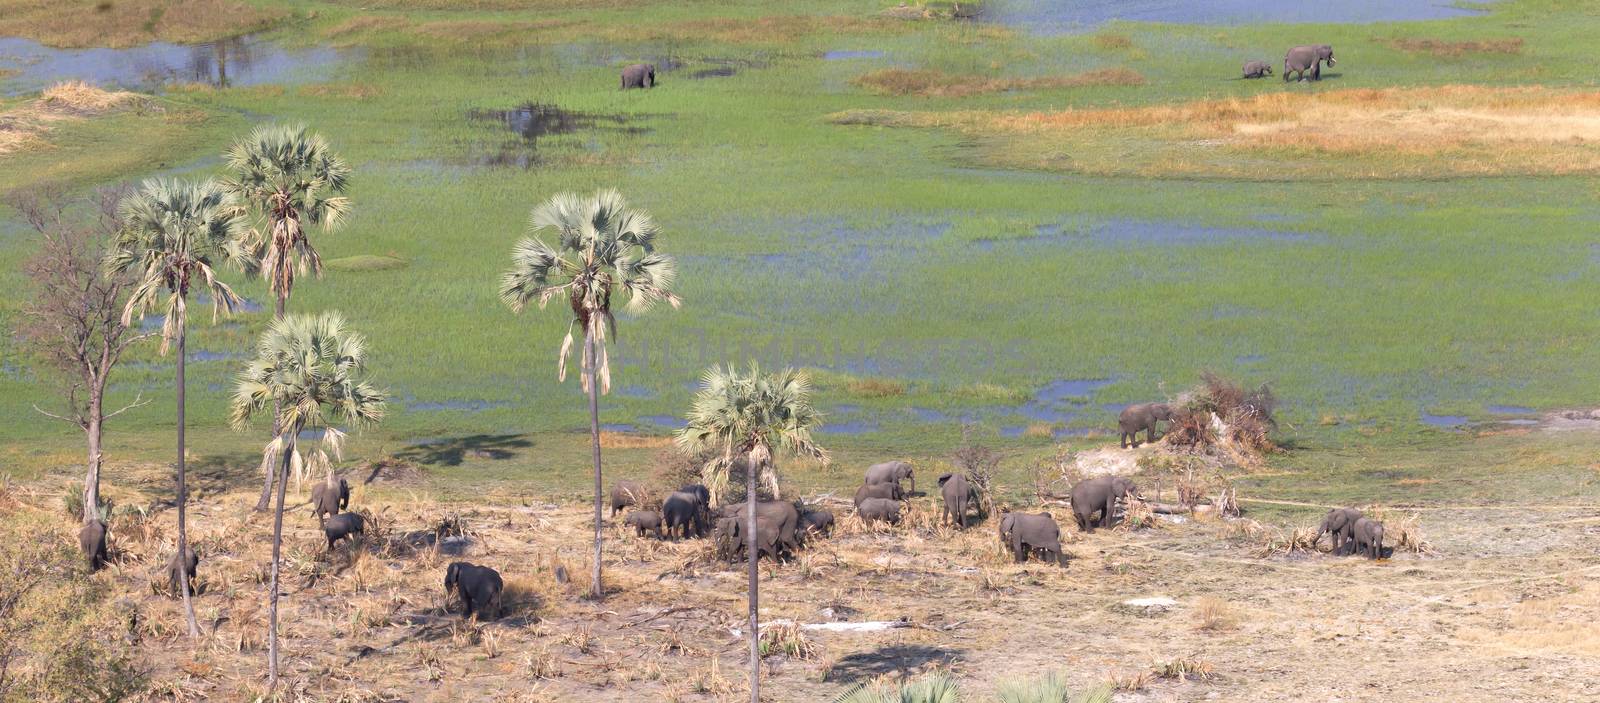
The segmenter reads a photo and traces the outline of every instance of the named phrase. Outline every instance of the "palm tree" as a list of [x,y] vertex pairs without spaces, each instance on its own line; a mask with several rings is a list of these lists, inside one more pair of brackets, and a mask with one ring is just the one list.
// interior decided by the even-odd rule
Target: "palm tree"
[[[775,451],[829,462],[828,452],[812,440],[812,432],[820,425],[821,417],[811,404],[811,384],[806,373],[790,369],[764,375],[753,361],[744,375],[732,368],[712,367],[702,375],[702,388],[695,395],[687,418],[688,424],[676,436],[679,445],[689,451],[711,450],[717,454],[703,468],[705,480],[716,496],[727,484],[733,465],[742,464],[746,470],[745,535],[756,535],[756,484],[762,477],[773,487],[777,486],[774,458]],[[750,651],[750,687],[752,703],[759,701],[759,576],[757,568],[758,551],[750,540],[746,547],[748,562],[748,631]]]
[[[511,268],[502,275],[500,297],[516,313],[534,301],[542,308],[552,298],[565,297],[572,313],[558,356],[558,380],[565,381],[567,357],[573,344],[573,325],[583,331],[582,390],[588,395],[594,480],[594,557],[591,597],[601,599],[602,474],[597,395],[609,392],[610,372],[605,343],[616,333],[611,301],[619,289],[626,295],[625,311],[641,314],[663,300],[676,308],[682,301],[670,290],[676,273],[672,258],[654,251],[659,229],[647,212],[630,209],[616,190],[602,190],[587,198],[574,193],[560,193],[532,210],[526,238],[514,245]],[[556,245],[546,244],[537,234],[551,229]]]
[[[347,423],[365,427],[380,421],[385,411],[385,395],[364,380],[365,358],[364,338],[345,329],[343,318],[335,312],[313,316],[295,315],[275,320],[258,342],[256,357],[239,376],[229,419],[235,428],[243,428],[251,417],[272,407],[278,433],[264,451],[264,464],[277,460],[277,500],[275,509],[269,601],[269,689],[276,686],[278,675],[277,621],[283,514],[288,473],[293,465],[331,471],[334,461],[340,460],[344,434],[334,423]],[[321,445],[307,457],[302,458],[297,445],[298,434],[307,429],[323,429]]]
[[[304,224],[319,225],[327,232],[339,225],[350,211],[350,200],[342,194],[348,189],[351,169],[318,134],[310,133],[305,126],[263,125],[232,146],[225,155],[230,176],[223,184],[246,207],[265,217],[265,228],[252,228],[239,244],[243,254],[258,262],[259,270],[275,300],[275,320],[284,318],[297,275],[309,272],[321,277],[321,258],[307,235]],[[264,485],[255,509],[259,511],[267,509],[275,471],[263,465]]]
[[[123,312],[122,325],[130,325],[133,317],[159,308],[164,316],[160,353],[164,355],[172,342],[176,341],[177,462],[176,469],[178,555],[187,553],[185,438],[185,356],[188,296],[197,288],[211,296],[214,322],[219,310],[230,314],[241,301],[228,285],[218,279],[214,262],[232,260],[246,268],[250,263],[237,261],[230,246],[243,228],[235,202],[216,181],[195,182],[155,179],[144,182],[138,192],[123,200],[118,209],[122,226],[104,263],[109,274],[132,274],[135,282]],[[199,637],[189,590],[183,587],[183,601],[190,637]]]

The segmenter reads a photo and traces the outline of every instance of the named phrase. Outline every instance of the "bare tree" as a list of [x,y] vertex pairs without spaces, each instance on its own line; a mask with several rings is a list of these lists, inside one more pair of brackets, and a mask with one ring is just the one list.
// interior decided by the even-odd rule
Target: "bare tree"
[[[134,283],[130,274],[109,273],[100,265],[118,229],[118,206],[128,190],[126,186],[101,188],[84,199],[69,199],[49,190],[29,190],[11,198],[9,204],[19,211],[42,238],[38,252],[24,263],[23,270],[32,287],[17,328],[28,349],[64,380],[63,409],[52,412],[35,407],[40,413],[75,425],[87,435],[87,468],[83,497],[83,522],[96,519],[102,464],[102,435],[105,421],[145,403],[141,398],[110,412],[105,411],[106,390],[113,369],[130,346],[153,335],[133,333],[121,319],[129,287]],[[92,210],[92,217],[74,217],[72,210],[80,204]]]

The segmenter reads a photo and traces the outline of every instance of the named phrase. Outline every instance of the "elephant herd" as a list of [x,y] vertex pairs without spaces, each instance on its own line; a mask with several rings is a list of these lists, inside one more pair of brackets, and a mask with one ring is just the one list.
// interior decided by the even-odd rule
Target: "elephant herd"
[[710,491],[702,484],[689,484],[672,491],[659,501],[659,509],[645,506],[650,503],[648,490],[637,481],[618,481],[610,490],[611,517],[627,509],[623,524],[634,529],[638,537],[652,535],[658,539],[678,539],[711,537],[719,555],[729,561],[736,560],[749,549],[775,560],[794,556],[809,538],[830,535],[835,520],[831,511],[799,502],[766,501],[755,504],[756,526],[755,535],[748,535],[744,519],[746,503],[727,504],[713,509],[710,504]]
[[[1290,48],[1284,58],[1282,78],[1285,82],[1289,81],[1292,72],[1300,80],[1306,80],[1308,71],[1312,80],[1321,80],[1321,65],[1325,63],[1330,67],[1337,64],[1332,45],[1303,45]],[[1272,66],[1264,61],[1252,60],[1245,63],[1242,68],[1242,77],[1248,79],[1260,78],[1272,75]]]

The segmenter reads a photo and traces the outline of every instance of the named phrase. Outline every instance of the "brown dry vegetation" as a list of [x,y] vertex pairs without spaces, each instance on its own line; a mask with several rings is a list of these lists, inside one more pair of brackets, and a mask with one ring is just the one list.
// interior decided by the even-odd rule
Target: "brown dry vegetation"
[[183,43],[210,40],[264,29],[286,16],[282,10],[267,10],[239,0],[0,0],[0,35],[24,36],[51,46],[64,47],[88,47],[93,46],[126,47],[158,40]]
[[140,96],[127,92],[103,90],[79,81],[70,81],[48,87],[36,99],[0,112],[0,156],[20,151],[49,148],[45,136],[56,124],[102,114],[140,101]]
[[936,70],[916,70],[892,68],[869,72],[854,79],[854,83],[872,92],[883,95],[917,95],[927,97],[957,97],[1014,90],[1037,90],[1109,85],[1128,86],[1145,84],[1145,78],[1134,70],[1123,68],[1104,68],[1066,76],[1049,76],[1029,78],[1010,78],[949,74]]
[[1402,37],[1389,40],[1388,44],[1395,49],[1411,53],[1422,53],[1440,57],[1457,57],[1467,54],[1520,54],[1525,40],[1518,38],[1454,41],[1425,38]]
[[1208,100],[1149,107],[1075,109],[1046,112],[971,111],[932,113],[857,110],[834,114],[835,123],[954,129],[978,141],[983,160],[1011,167],[1150,176],[1255,177],[1270,170],[1280,178],[1291,173],[1310,178],[1395,178],[1412,176],[1561,175],[1600,173],[1600,92],[1523,87],[1444,86],[1440,87],[1336,90],[1311,93],[1279,91],[1242,99]]
[[[1077,690],[1106,683],[1159,700],[1322,700],[1334,689],[1346,700],[1397,700],[1420,695],[1451,701],[1582,700],[1600,692],[1600,599],[1596,598],[1600,567],[1583,554],[1595,521],[1585,509],[1531,506],[1492,511],[1429,511],[1420,518],[1437,545],[1432,555],[1401,552],[1385,563],[1302,550],[1254,556],[1263,528],[1246,521],[1161,522],[1163,528],[1076,533],[1064,508],[1054,507],[1072,565],[1013,564],[998,549],[991,520],[963,532],[937,525],[934,499],[918,497],[901,527],[864,526],[840,504],[838,531],[786,565],[763,564],[764,622],[903,621],[906,626],[875,633],[824,632],[788,626],[766,631],[765,673],[773,701],[824,701],[853,681],[948,667],[978,699],[1006,682],[1062,670]],[[610,527],[606,555],[609,596],[600,604],[584,599],[590,506],[581,502],[546,503],[513,485],[489,490],[469,504],[432,501],[426,479],[357,485],[352,506],[375,520],[366,541],[328,554],[303,504],[286,515],[284,630],[286,690],[294,700],[722,700],[741,695],[744,643],[729,632],[743,620],[742,570],[715,562],[705,541],[659,542]],[[59,478],[8,488],[0,498],[4,563],[45,548],[70,578],[53,577],[41,598],[70,589],[84,605],[68,614],[29,596],[6,626],[62,624],[13,634],[23,658],[12,670],[27,685],[57,685],[118,656],[146,672],[160,699],[248,700],[260,691],[268,517],[247,512],[254,492],[207,489],[193,504],[191,530],[202,556],[198,609],[205,635],[193,644],[183,634],[181,611],[152,574],[171,551],[173,511],[120,508],[113,524],[117,563],[92,579],[60,561],[72,553],[75,526],[60,508]],[[503,612],[491,622],[470,623],[445,610],[441,571],[457,557],[493,566],[508,579]],[[147,506],[166,489],[166,471],[156,466],[117,471],[149,494],[119,488],[113,491],[121,506]],[[1173,596],[1180,605],[1160,612],[1118,607],[1122,600],[1153,595]],[[99,633],[83,645],[55,657],[67,633]],[[557,583],[558,567],[573,579]]]

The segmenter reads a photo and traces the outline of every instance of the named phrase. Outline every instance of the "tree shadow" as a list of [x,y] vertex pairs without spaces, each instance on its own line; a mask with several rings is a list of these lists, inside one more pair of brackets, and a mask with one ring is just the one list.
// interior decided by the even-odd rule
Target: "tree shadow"
[[502,434],[498,435],[478,434],[463,437],[439,439],[411,446],[395,454],[396,458],[424,465],[460,466],[467,458],[499,460],[510,459],[516,454],[515,450],[530,448],[533,444],[525,434]]
[[261,455],[257,453],[205,454],[186,462],[186,479],[191,493],[200,492],[207,494],[222,493],[254,486],[259,488],[265,476],[261,473]]
[[872,678],[893,673],[911,673],[929,664],[948,664],[957,661],[962,650],[922,645],[891,645],[871,651],[851,654],[840,659],[834,664],[830,672],[830,678],[837,677],[838,681],[849,682]]

